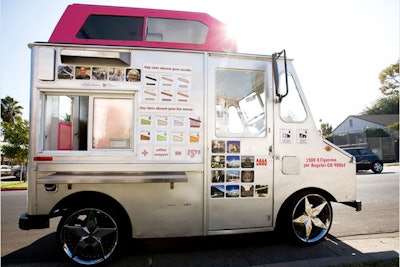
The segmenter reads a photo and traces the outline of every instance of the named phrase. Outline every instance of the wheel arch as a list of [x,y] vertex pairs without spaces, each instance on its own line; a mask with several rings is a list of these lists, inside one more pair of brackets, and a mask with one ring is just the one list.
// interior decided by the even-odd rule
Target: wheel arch
[[73,209],[79,208],[91,203],[102,204],[108,207],[112,208],[118,213],[122,220],[125,231],[128,231],[130,237],[132,234],[132,226],[130,218],[124,207],[114,198],[106,194],[100,192],[92,191],[81,191],[67,196],[58,202],[53,208],[50,213],[50,217],[62,216],[68,212]]
[[285,217],[285,213],[287,210],[292,201],[300,196],[302,196],[308,194],[319,194],[324,197],[327,201],[332,202],[336,202],[336,200],[334,196],[325,190],[320,188],[312,187],[308,187],[310,188],[304,188],[297,191],[288,196],[280,207],[276,217],[275,226],[276,229],[280,229],[280,227],[284,227],[285,225],[284,219]]

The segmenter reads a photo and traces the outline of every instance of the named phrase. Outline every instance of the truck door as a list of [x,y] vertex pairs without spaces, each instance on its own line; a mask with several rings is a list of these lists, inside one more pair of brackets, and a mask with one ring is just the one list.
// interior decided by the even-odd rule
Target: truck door
[[208,56],[208,98],[206,110],[208,119],[207,140],[206,169],[207,225],[209,233],[216,231],[233,230],[244,231],[250,228],[262,228],[272,226],[273,210],[273,156],[269,153],[273,141],[272,130],[273,124],[272,117],[272,101],[268,100],[267,85],[271,83],[267,74],[270,66],[266,60],[247,56],[231,56],[212,54]]

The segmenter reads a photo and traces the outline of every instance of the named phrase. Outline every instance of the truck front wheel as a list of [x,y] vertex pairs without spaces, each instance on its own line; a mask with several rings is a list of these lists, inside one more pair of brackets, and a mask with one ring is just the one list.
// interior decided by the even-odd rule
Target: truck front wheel
[[327,234],[331,226],[333,217],[331,204],[322,195],[309,193],[311,194],[304,194],[294,198],[289,207],[288,212],[288,223],[292,237],[294,237],[296,241],[300,241],[301,243],[312,244],[322,240]]
[[111,209],[93,207],[89,208],[82,208],[74,210],[63,216],[58,226],[57,233],[58,241],[64,253],[72,260],[77,263],[85,265],[91,265],[101,263],[107,261],[111,256],[115,254],[119,248],[122,234],[119,225],[121,225],[117,217]]

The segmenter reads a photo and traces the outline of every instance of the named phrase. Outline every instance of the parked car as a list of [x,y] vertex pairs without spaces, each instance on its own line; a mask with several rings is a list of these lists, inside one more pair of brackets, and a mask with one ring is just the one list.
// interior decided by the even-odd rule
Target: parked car
[[14,176],[19,179],[20,179],[21,173],[22,171],[22,179],[24,180],[26,179],[27,171],[25,166],[22,167],[20,166],[18,167],[13,168],[12,172],[13,176]]
[[12,169],[11,171],[11,167],[7,165],[1,165],[1,176],[4,177],[2,176],[7,176],[11,175]]
[[383,164],[379,156],[373,153],[370,149],[362,147],[356,147],[352,148],[345,148],[344,150],[351,154],[352,155],[356,158],[356,165],[357,171],[362,170],[371,170],[375,173],[381,173],[383,170]]

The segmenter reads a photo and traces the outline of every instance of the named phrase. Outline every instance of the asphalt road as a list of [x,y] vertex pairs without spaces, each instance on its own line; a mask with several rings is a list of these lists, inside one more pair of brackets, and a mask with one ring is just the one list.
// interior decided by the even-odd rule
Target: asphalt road
[[[332,258],[354,253],[354,248],[340,240],[351,236],[387,233],[399,233],[399,167],[386,168],[382,174],[372,174],[372,172],[361,172],[357,177],[358,197],[363,201],[363,210],[359,213],[352,208],[339,204],[333,204],[334,214],[333,223],[330,234],[326,240],[316,245],[301,247],[282,241],[276,233],[265,233],[225,236],[157,239],[143,240],[132,240],[128,251],[112,264],[112,266],[206,266],[210,267],[217,266],[249,266],[300,261],[322,258]],[[70,264],[55,247],[55,235],[58,219],[51,221],[51,229],[24,231],[18,229],[18,216],[26,210],[26,191],[10,191],[1,193],[1,266],[69,266]]]
[[330,233],[336,237],[355,235],[382,233],[393,232],[399,231],[399,167],[386,167],[381,174],[374,174],[370,171],[359,172],[357,176],[357,196],[362,202],[362,212],[357,212],[340,204],[334,204],[334,221]]

